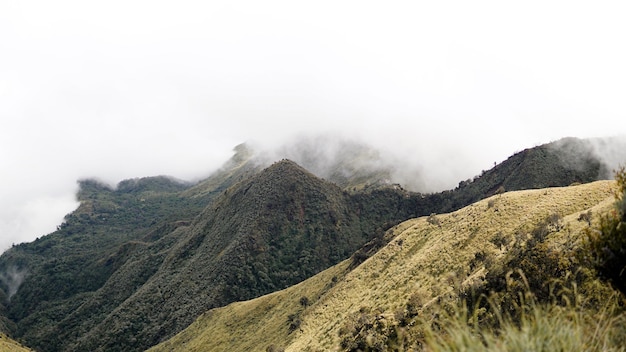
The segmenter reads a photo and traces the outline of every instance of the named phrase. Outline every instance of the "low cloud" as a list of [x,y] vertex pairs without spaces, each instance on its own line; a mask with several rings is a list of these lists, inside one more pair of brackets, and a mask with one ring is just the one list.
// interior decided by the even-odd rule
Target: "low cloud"
[[37,195],[33,194],[28,197],[21,198],[16,196],[11,200],[11,204],[6,204],[6,198],[1,202],[0,213],[0,251],[4,251],[13,245],[18,244],[26,240],[33,240],[37,237],[43,236],[54,231],[61,222],[64,216],[77,208],[78,204],[75,198],[73,187],[64,193],[55,195],[47,195],[44,193]]
[[0,282],[5,290],[6,296],[9,301],[17,292],[19,288],[23,282],[27,274],[26,270],[22,270],[15,266],[9,266],[4,272],[0,272]]
[[590,139],[594,151],[594,155],[600,159],[604,164],[606,168],[611,174],[619,168],[626,165],[626,135],[603,138],[594,138]]
[[573,138],[565,138],[554,142],[551,146],[553,150],[557,151],[561,161],[566,167],[578,170],[584,168],[588,160],[596,159],[602,164],[598,178],[605,179],[611,179],[613,176],[613,172],[621,166],[626,166],[626,135],[608,137],[583,139]]

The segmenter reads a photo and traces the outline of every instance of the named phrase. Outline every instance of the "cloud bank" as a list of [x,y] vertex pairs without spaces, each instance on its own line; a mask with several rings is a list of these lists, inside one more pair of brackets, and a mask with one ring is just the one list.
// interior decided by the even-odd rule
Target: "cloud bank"
[[299,3],[290,1],[169,2],[161,1],[114,1],[101,2],[63,1],[5,1],[0,4],[0,152],[0,248],[49,233],[76,204],[72,199],[77,179],[93,176],[113,184],[126,178],[165,174],[190,181],[206,176],[228,158],[234,145],[251,140],[276,147],[301,134],[339,133],[379,148],[384,158],[399,160],[432,178],[419,187],[444,189],[476,174],[521,149],[567,136],[588,137],[626,134],[625,117],[626,46],[620,45],[626,25],[622,17],[626,6],[616,1],[590,4],[561,1],[532,1],[516,4],[488,1],[398,2],[388,3],[361,1]]

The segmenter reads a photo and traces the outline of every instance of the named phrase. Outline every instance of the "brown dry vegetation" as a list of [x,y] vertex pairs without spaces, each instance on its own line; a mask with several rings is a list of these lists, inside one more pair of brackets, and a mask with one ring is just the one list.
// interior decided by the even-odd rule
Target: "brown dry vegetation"
[[[347,350],[359,343],[374,343],[376,339],[384,339],[393,334],[407,336],[393,339],[437,345],[428,338],[428,332],[410,327],[417,323],[416,316],[430,324],[442,313],[453,314],[454,310],[445,312],[446,307],[459,307],[459,292],[482,281],[485,276],[485,261],[503,262],[514,243],[530,237],[534,228],[550,215],[559,214],[559,226],[551,228],[544,243],[552,253],[565,252],[581,243],[588,222],[579,220],[581,213],[592,214],[592,222],[597,222],[596,215],[606,213],[614,203],[615,182],[602,181],[593,183],[568,187],[512,192],[494,196],[449,214],[437,214],[435,222],[424,217],[407,221],[391,229],[387,235],[394,239],[373,256],[351,271],[346,273],[349,263],[345,261],[291,288],[249,301],[237,303],[207,312],[188,328],[167,342],[155,347],[151,351],[190,351],[199,350],[226,351],[242,350],[253,351],[279,350],[292,351],[314,351]],[[595,292],[612,292],[609,287],[596,280],[585,284],[598,287]],[[311,303],[304,307],[300,302],[305,295]]]
[[5,335],[1,333],[0,334],[0,352],[18,352],[22,351],[26,352],[31,351],[33,351],[23,346],[19,343],[9,338]]

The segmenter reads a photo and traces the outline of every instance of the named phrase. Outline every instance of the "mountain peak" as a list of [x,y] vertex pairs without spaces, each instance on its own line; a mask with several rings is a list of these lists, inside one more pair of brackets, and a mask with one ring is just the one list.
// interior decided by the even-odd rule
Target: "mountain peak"
[[318,177],[308,171],[297,163],[289,159],[283,159],[274,163],[264,170],[264,172],[269,173],[279,173],[284,175],[301,176],[305,175],[309,177],[313,177],[317,178]]

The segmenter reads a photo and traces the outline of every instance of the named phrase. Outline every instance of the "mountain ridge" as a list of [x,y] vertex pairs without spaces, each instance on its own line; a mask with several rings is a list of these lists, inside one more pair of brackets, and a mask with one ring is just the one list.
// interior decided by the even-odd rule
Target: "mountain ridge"
[[[480,201],[453,213],[437,215],[437,224],[426,217],[411,219],[389,230],[388,236],[394,239],[370,258],[351,271],[349,259],[297,285],[250,301],[240,302],[206,312],[189,327],[170,340],[154,347],[149,351],[189,351],[201,348],[217,351],[241,350],[262,351],[272,347],[292,351],[342,350],[342,333],[354,315],[364,317],[369,310],[391,323],[396,315],[419,295],[419,312],[427,316],[432,312],[429,307],[437,305],[437,300],[454,301],[459,285],[466,287],[480,281],[484,274],[483,262],[474,262],[477,254],[486,251],[501,261],[507,249],[496,246],[499,235],[513,239],[519,231],[528,232],[541,219],[556,211],[563,217],[561,229],[549,235],[549,243],[556,248],[564,248],[562,244],[581,239],[584,226],[578,219],[580,214],[590,211],[600,214],[609,209],[613,201],[614,181],[600,181],[580,186],[509,192]],[[292,329],[293,318],[297,317],[297,328]],[[307,297],[307,305],[301,305],[302,297]]]
[[[340,187],[331,180],[323,180],[292,161],[282,160],[266,167],[246,145],[240,145],[229,162],[209,178],[194,184],[180,183],[165,177],[146,178],[123,181],[115,189],[92,180],[82,180],[79,195],[81,204],[53,234],[13,248],[0,256],[0,273],[12,268],[27,274],[15,296],[2,302],[0,309],[4,328],[30,345],[43,350],[140,350],[160,342],[183,328],[204,311],[236,301],[248,299],[295,284],[352,255],[353,265],[358,265],[387,244],[391,237],[385,236],[385,231],[407,219],[452,211],[494,194],[551,183],[563,186],[576,182],[589,182],[601,175],[602,163],[594,157],[584,158],[572,169],[559,161],[558,148],[547,145],[524,150],[472,180],[464,181],[454,190],[425,194],[406,191],[399,185],[390,184],[375,167],[357,174],[356,182]],[[336,157],[326,170],[349,170]],[[7,297],[8,282],[1,281],[0,297]],[[357,152],[368,154],[367,150],[355,148]]]

